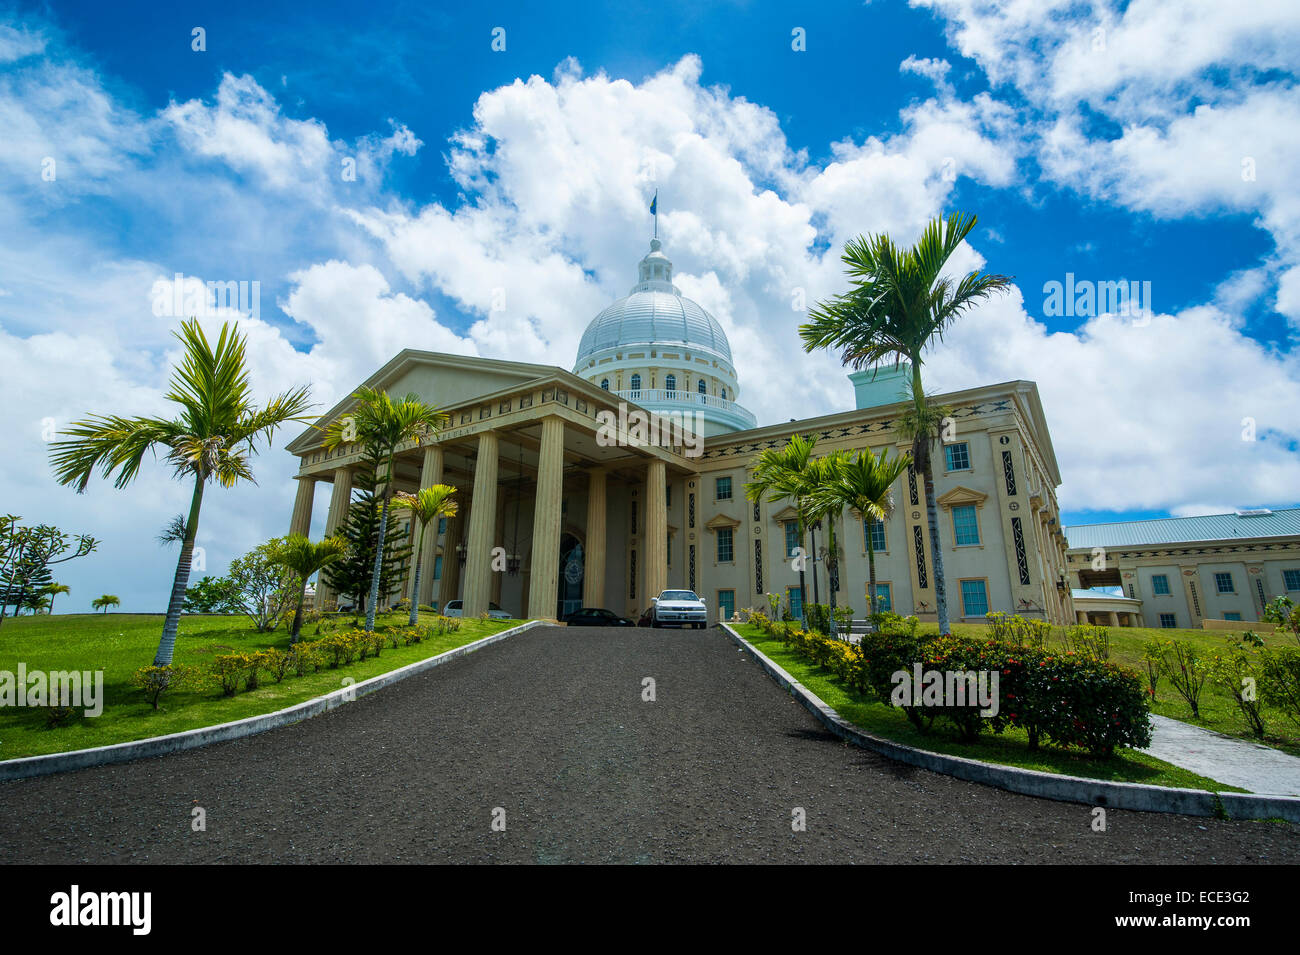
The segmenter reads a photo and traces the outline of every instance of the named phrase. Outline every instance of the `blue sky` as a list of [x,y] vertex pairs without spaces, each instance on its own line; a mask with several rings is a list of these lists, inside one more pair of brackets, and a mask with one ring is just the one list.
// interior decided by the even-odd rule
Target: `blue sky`
[[[1241,11],[1210,2],[1046,3],[1001,9],[968,0],[850,3],[479,4],[270,4],[0,4],[0,213],[10,225],[0,243],[0,397],[23,424],[15,451],[0,466],[0,509],[104,536],[105,551],[69,570],[72,609],[87,605],[107,562],[134,561],[156,577],[172,558],[132,529],[160,526],[183,507],[184,492],[160,468],[124,493],[100,484],[79,497],[50,481],[43,435],[88,411],[154,412],[172,354],[171,318],[150,312],[152,284],[175,274],[261,283],[260,315],[245,324],[256,351],[254,381],[263,393],[305,382],[327,408],[402,346],[568,364],[586,321],[631,284],[651,226],[644,204],[660,189],[660,229],[684,290],[717,315],[733,338],[744,401],[763,422],[787,417],[791,389],[809,416],[847,407],[853,392],[831,356],[798,353],[793,290],[814,301],[844,287],[837,254],[849,236],[882,230],[908,241],[930,216],[957,208],[979,213],[980,226],[956,266],[1013,274],[1018,288],[960,323],[926,361],[927,384],[941,391],[1020,377],[1038,381],[1060,466],[1066,523],[1295,504],[1300,478],[1300,378],[1292,352],[1300,319],[1300,17],[1290,4],[1263,1]],[[276,449],[258,460],[261,486],[222,494],[204,521],[213,568],[282,528],[290,509],[289,457]],[[1076,280],[1150,282],[1152,314],[1140,322],[1120,315],[1044,315],[1045,282]],[[118,587],[131,610],[160,602],[168,573],[158,582]],[[492,290],[506,289],[508,307],[491,311]],[[192,50],[192,28],[205,29],[206,50]],[[505,51],[491,49],[496,27],[505,29]]]

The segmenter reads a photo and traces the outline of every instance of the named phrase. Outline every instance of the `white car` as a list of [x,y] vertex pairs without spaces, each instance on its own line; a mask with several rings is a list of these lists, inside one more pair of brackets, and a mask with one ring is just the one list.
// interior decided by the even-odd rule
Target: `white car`
[[702,629],[707,626],[707,612],[704,599],[689,590],[666,590],[652,600],[651,621],[652,627],[676,626]]
[[[454,600],[448,602],[442,614],[448,617],[461,617],[463,614],[463,600]],[[488,614],[490,618],[499,619],[512,619],[510,615],[494,603],[490,603]]]

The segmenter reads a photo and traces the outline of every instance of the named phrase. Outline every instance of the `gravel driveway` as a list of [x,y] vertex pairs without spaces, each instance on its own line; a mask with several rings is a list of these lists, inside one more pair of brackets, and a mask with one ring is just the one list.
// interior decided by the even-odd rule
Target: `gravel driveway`
[[[10,861],[203,863],[214,862],[1104,862],[1125,863],[1300,862],[1300,831],[1288,824],[1231,822],[1111,810],[1106,833],[1092,832],[1089,807],[1012,794],[897,764],[834,739],[720,632],[545,628],[528,632],[303,723],[254,737],[159,759],[0,784],[0,856]],[[207,831],[191,832],[191,809],[206,809]],[[655,702],[641,700],[646,676],[655,680]],[[791,831],[795,808],[806,813],[806,831]],[[492,831],[493,809],[504,809],[505,831]]]

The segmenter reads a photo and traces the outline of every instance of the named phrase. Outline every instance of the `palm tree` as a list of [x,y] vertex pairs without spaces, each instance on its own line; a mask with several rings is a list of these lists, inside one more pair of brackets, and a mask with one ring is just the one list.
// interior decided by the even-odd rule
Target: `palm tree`
[[409,621],[410,626],[418,625],[418,618],[423,542],[428,524],[436,518],[456,516],[459,504],[451,497],[458,491],[453,485],[437,484],[423,489],[414,495],[400,491],[393,502],[395,507],[407,509],[419,524],[419,535],[414,554],[414,579]]
[[899,476],[906,472],[911,458],[906,454],[891,459],[887,448],[879,457],[865,448],[852,458],[845,457],[838,465],[831,481],[818,490],[818,497],[836,499],[841,506],[857,510],[862,515],[869,570],[868,593],[869,610],[868,617],[872,619],[876,615],[877,595],[874,544],[871,527],[874,522],[888,520],[894,506],[892,488]]
[[54,599],[57,595],[70,593],[70,586],[56,582],[44,588],[43,592],[49,596],[49,604],[48,613],[52,614]]
[[306,588],[310,577],[329,564],[341,558],[347,552],[348,542],[340,536],[328,537],[315,544],[305,535],[294,534],[287,536],[274,561],[301,577],[300,593],[291,630],[290,643],[294,645],[298,642],[302,624]]
[[838,578],[838,546],[835,535],[835,523],[841,517],[845,504],[841,499],[832,494],[826,493],[826,489],[832,486],[840,470],[848,463],[848,451],[837,450],[823,457],[810,461],[808,471],[808,490],[806,496],[808,517],[814,520],[826,519],[827,528],[827,544],[826,551],[830,636],[836,636],[835,614],[837,603],[836,594]]
[[83,493],[96,469],[107,479],[116,471],[115,488],[124,488],[136,478],[146,453],[162,447],[178,479],[193,479],[192,498],[160,643],[154,661],[155,666],[170,665],[189,576],[205,484],[211,479],[226,488],[244,479],[255,483],[247,460],[256,452],[259,437],[269,442],[274,431],[286,422],[304,420],[303,413],[309,407],[307,387],[281,393],[260,409],[254,406],[245,357],[245,341],[234,326],[223,324],[214,349],[196,320],[191,319],[175,334],[185,347],[181,363],[173,372],[167,399],[180,406],[177,418],[91,416],[74,424],[66,433],[67,439],[52,443],[51,456],[57,480]]
[[405,443],[422,441],[436,434],[447,420],[442,412],[423,402],[417,394],[411,392],[396,402],[385,391],[363,386],[352,396],[358,403],[355,409],[337,419],[325,428],[324,446],[331,451],[345,443],[358,442],[378,451],[386,466],[382,494],[382,512],[372,578],[371,591],[366,613],[366,632],[373,632],[378,599],[391,490],[394,483],[395,458],[399,447]]
[[842,258],[854,286],[847,292],[815,306],[799,330],[806,352],[821,348],[839,349],[844,363],[858,369],[890,361],[911,363],[912,457],[923,478],[935,581],[936,603],[941,634],[950,632],[931,458],[931,446],[937,432],[936,412],[924,393],[921,376],[922,352],[963,312],[1011,284],[1011,277],[974,271],[958,281],[942,275],[946,263],[975,225],[978,217],[957,213],[930,221],[914,247],[900,250],[886,234],[861,236],[847,243]]
[[110,606],[115,607],[120,605],[120,599],[115,595],[110,595],[106,594],[92,601],[92,609],[98,610],[102,609],[105,614]]
[[[754,468],[754,479],[744,486],[747,499],[757,502],[766,495],[769,504],[788,498],[793,500],[797,515],[799,541],[803,542],[807,515],[804,499],[814,487],[810,468],[816,439],[796,434],[791,437],[785,446],[779,449],[767,448],[760,453]],[[806,591],[805,572],[801,561],[799,573],[801,600],[801,608],[806,606]]]

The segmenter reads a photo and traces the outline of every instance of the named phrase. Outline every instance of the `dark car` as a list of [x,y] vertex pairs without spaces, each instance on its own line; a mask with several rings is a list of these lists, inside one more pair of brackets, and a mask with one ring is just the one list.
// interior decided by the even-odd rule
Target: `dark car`
[[606,609],[596,608],[582,608],[565,616],[565,622],[570,626],[632,627],[636,624],[628,618],[619,616]]
[[654,608],[652,604],[641,614],[637,622],[637,627],[653,627],[653,614]]

